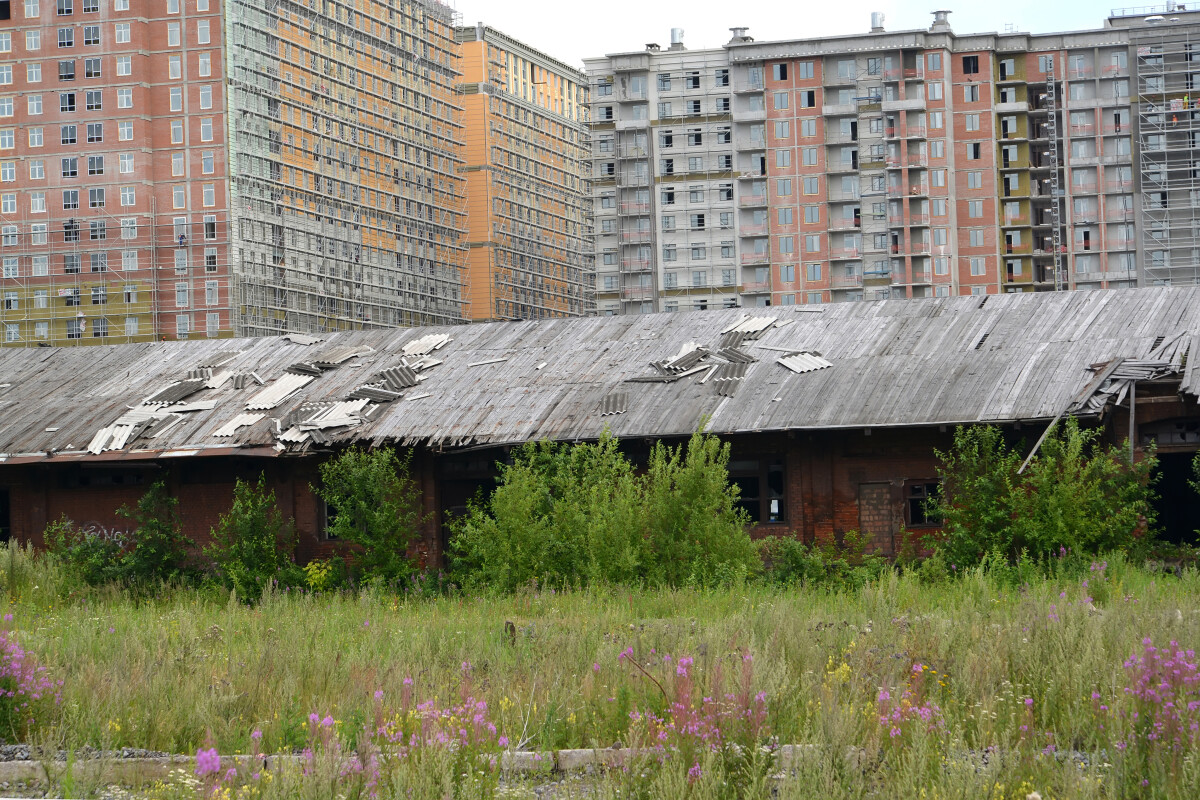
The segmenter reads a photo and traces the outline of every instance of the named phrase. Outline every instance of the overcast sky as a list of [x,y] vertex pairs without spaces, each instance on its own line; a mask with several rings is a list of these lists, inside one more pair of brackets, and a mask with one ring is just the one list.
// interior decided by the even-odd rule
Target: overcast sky
[[927,29],[932,19],[930,12],[938,7],[951,8],[951,25],[958,34],[1014,30],[1037,33],[1101,27],[1114,3],[1086,2],[1079,0],[1009,0],[938,5],[936,0],[924,4],[891,0],[833,0],[795,0],[787,3],[755,1],[746,6],[727,0],[604,0],[589,2],[579,0],[447,0],[460,13],[462,24],[482,22],[576,67],[582,67],[582,58],[639,49],[651,41],[667,47],[672,26],[685,29],[684,43],[691,49],[717,48],[729,40],[729,26],[748,26],[748,34],[760,41],[863,33],[869,31],[871,11],[883,11],[887,30]]

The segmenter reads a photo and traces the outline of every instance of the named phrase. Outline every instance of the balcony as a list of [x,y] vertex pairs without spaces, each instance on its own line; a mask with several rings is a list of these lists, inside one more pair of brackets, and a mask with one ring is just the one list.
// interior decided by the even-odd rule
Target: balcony
[[1073,80],[1078,80],[1089,79],[1093,77],[1094,71],[1091,66],[1082,66],[1068,69],[1068,79]]
[[831,286],[834,288],[857,288],[862,286],[862,274],[849,274],[847,275],[833,275],[831,278]]
[[650,269],[651,263],[649,258],[643,258],[630,257],[622,259],[622,268],[627,271],[642,271]]
[[1071,136],[1093,136],[1095,133],[1095,124],[1073,124],[1069,126],[1069,131]]
[[931,283],[931,272],[927,269],[914,269],[912,272],[912,284],[927,284]]
[[760,194],[754,194],[748,195],[744,194],[739,197],[738,205],[742,208],[763,207],[767,205],[767,195],[764,193]]
[[1029,219],[1028,215],[1021,214],[1017,215],[1004,215],[1002,223],[1002,227],[1023,227],[1029,225]]
[[925,126],[917,125],[910,125],[905,127],[904,136],[906,138],[926,138],[926,130]]
[[882,100],[882,111],[890,111],[923,110],[927,107],[925,98],[908,98],[902,99]]
[[735,93],[752,93],[765,91],[765,83],[761,81],[756,81],[742,80],[740,81],[735,81],[732,88]]
[[623,172],[618,174],[617,184],[621,186],[649,186],[650,180],[649,175],[645,173],[639,173]]
[[771,292],[771,285],[769,281],[757,281],[744,283],[741,290],[741,294],[762,294]]
[[620,205],[620,212],[624,214],[648,214],[650,210],[650,204],[638,202],[622,202]]
[[1096,194],[1097,181],[1081,181],[1072,183],[1071,188],[1072,194]]
[[768,234],[768,227],[766,223],[760,224],[744,224],[739,227],[738,232],[740,236],[764,236]]
[[1130,135],[1132,132],[1132,128],[1130,123],[1127,122],[1123,124],[1110,123],[1103,126],[1103,131],[1104,135]]
[[1012,101],[1010,102],[1000,102],[996,104],[995,109],[996,113],[1001,114],[1006,114],[1027,113],[1029,110],[1029,103],[1026,101]]
[[745,266],[750,265],[760,265],[769,264],[770,256],[769,252],[752,252],[741,254],[741,264]]
[[1114,236],[1107,239],[1107,249],[1124,250],[1130,250],[1136,248],[1137,237],[1120,237]]
[[854,260],[860,258],[860,252],[859,248],[843,248],[839,249],[830,249],[830,260]]
[[629,231],[621,233],[621,240],[623,244],[631,244],[646,243],[652,240],[652,232],[648,230],[637,230],[635,231]]
[[616,121],[616,130],[620,131],[637,129],[642,128],[647,128],[649,125],[649,119],[621,119]]
[[1103,68],[1102,71],[1102,77],[1109,78],[1126,77],[1130,74],[1127,66],[1111,65]]
[[857,217],[850,219],[843,218],[839,219],[831,219],[828,226],[829,230],[836,231],[855,230],[861,228],[861,219]]
[[907,253],[910,255],[929,255],[931,251],[931,246],[930,242],[924,241],[915,241],[910,243],[907,249]]
[[643,147],[629,146],[624,146],[620,148],[619,157],[623,159],[643,159],[647,157],[647,149]]
[[1127,192],[1132,191],[1132,187],[1133,183],[1131,179],[1129,180],[1107,180],[1105,183],[1105,192]]
[[653,287],[647,286],[638,286],[636,287],[626,287],[621,290],[621,294],[622,300],[629,301],[641,301],[653,299],[654,295]]

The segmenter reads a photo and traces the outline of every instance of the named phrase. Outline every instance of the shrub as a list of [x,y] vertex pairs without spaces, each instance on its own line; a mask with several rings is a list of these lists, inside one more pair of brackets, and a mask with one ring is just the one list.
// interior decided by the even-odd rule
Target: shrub
[[1039,560],[1066,550],[1085,555],[1130,547],[1140,532],[1154,525],[1151,479],[1156,460],[1151,449],[1140,462],[1131,463],[1127,447],[1102,446],[1099,429],[1083,430],[1073,417],[1051,432],[1024,474],[1018,474],[1021,462],[1019,451],[1009,448],[998,429],[991,426],[958,427],[950,452],[938,452],[943,489],[934,506],[944,521],[944,535],[936,544],[946,559],[960,568],[978,563],[988,553],[998,553],[1014,564],[1025,554]]
[[408,465],[411,454],[400,457],[390,449],[368,450],[352,448],[320,466],[321,485],[313,490],[328,504],[330,517],[328,535],[360,546],[348,564],[352,580],[372,582],[397,582],[412,573],[413,565],[408,555],[409,544],[417,537],[420,521],[420,499],[415,485],[409,476]]
[[264,590],[273,583],[286,586],[298,583],[301,575],[293,560],[295,535],[293,523],[284,521],[276,503],[274,491],[266,488],[265,474],[260,476],[256,484],[238,480],[235,485],[232,507],[228,513],[221,516],[217,526],[211,533],[213,544],[205,549],[205,554],[213,560],[218,580],[227,588],[234,589],[243,600],[252,602],[261,597]]
[[122,506],[116,514],[134,521],[135,529],[127,534],[78,528],[66,515],[47,526],[43,536],[48,550],[61,559],[68,574],[72,579],[90,586],[118,583],[127,587],[146,586],[166,582],[186,582],[196,575],[190,557],[195,543],[183,534],[177,508],[178,501],[168,495],[164,483],[160,481],[152,485],[134,507]]
[[709,585],[743,579],[757,569],[759,562],[748,534],[746,514],[737,507],[738,489],[729,482],[726,466],[730,450],[715,438],[697,432],[685,448],[655,445],[645,474],[639,477],[619,449],[617,439],[606,431],[596,443],[562,444],[547,442],[529,443],[516,450],[512,465],[501,465],[498,488],[489,496],[470,504],[467,515],[451,523],[455,570],[465,585],[510,590],[535,580],[556,585],[648,582],[664,585]]
[[855,589],[880,576],[889,566],[887,559],[874,553],[865,553],[866,537],[854,530],[844,533],[841,547],[832,543],[807,545],[793,537],[770,537],[757,543],[765,568],[765,578],[770,583],[781,586],[798,585],[831,589]]

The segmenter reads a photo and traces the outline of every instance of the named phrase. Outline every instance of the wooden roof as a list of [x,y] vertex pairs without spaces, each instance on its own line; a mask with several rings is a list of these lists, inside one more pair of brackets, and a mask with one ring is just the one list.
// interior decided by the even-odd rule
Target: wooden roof
[[[201,340],[93,347],[0,348],[0,459],[64,458],[92,448],[97,459],[153,457],[168,451],[285,453],[334,442],[403,443],[447,447],[513,443],[539,438],[592,439],[607,426],[620,437],[687,436],[705,417],[715,433],[1047,420],[1065,411],[1093,414],[1102,403],[1080,404],[1080,394],[1099,377],[1094,366],[1117,359],[1164,360],[1156,374],[1179,374],[1182,393],[1200,394],[1200,286],[1107,291],[1000,295],[676,313],[339,333],[307,345],[280,338]],[[272,408],[257,408],[297,383],[302,385]],[[433,333],[451,337],[440,349],[431,349]],[[349,395],[364,384],[373,387],[349,403]],[[709,352],[688,355],[689,342]]]

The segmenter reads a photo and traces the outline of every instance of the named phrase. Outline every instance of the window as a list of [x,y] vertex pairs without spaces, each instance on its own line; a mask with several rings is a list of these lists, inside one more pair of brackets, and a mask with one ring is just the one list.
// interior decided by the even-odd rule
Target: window
[[967,143],[966,148],[967,160],[980,160],[982,152],[982,148],[981,143]]
[[101,187],[89,188],[89,208],[103,208],[105,205],[105,189]]
[[807,195],[814,195],[819,193],[819,177],[805,177],[803,180],[803,193]]
[[982,188],[982,183],[983,173],[980,171],[967,171],[967,188],[972,189],[977,189]]
[[[137,222],[136,218],[123,218],[120,220],[121,230],[121,238],[125,240],[137,239]],[[134,253],[132,257],[134,266],[132,268],[136,268],[136,251],[126,251]],[[131,267],[125,266],[126,270]]]
[[118,141],[129,141],[133,139],[133,121],[118,121]]
[[979,84],[967,84],[963,86],[964,94],[964,102],[977,102],[979,99]]
[[15,310],[19,309],[19,297],[17,292],[13,291],[6,291],[4,295],[3,306],[5,310]]
[[[138,250],[124,250],[122,253],[122,271],[135,271],[138,267]],[[132,285],[127,285],[125,289],[126,303],[136,302],[136,286]],[[131,297],[131,289],[132,291],[132,300]]]
[[182,87],[172,87],[169,91],[169,110],[172,112],[179,112],[183,110],[183,91]]
[[812,137],[816,136],[816,119],[802,119],[799,124],[799,135],[802,137]]
[[129,23],[117,23],[115,26],[115,42],[119,44],[130,43],[131,39],[131,31]]
[[212,86],[201,86],[199,89],[199,103],[201,109],[212,109]]
[[92,240],[103,240],[107,238],[107,221],[102,219],[100,220],[89,220],[89,238]]
[[739,500],[737,505],[746,511],[752,522],[786,522],[784,462],[782,458],[768,458],[747,460],[731,459],[728,464],[729,479],[739,487]]
[[137,302],[138,293],[136,284],[125,284],[123,291],[123,301],[127,304],[133,304]]
[[13,83],[13,69],[11,65],[0,65],[0,85],[9,85]]
[[926,60],[928,69],[932,71],[941,70],[941,53],[928,53]]
[[41,34],[41,30],[28,30],[25,34],[26,43],[25,44],[27,51],[35,51],[40,49]]
[[664,244],[662,250],[662,260],[665,262],[673,262],[677,260],[677,248],[675,244]]
[[79,209],[79,194],[78,190],[65,190],[62,192],[63,200],[63,208],[66,210],[75,209]]
[[211,53],[202,53],[198,55],[198,75],[201,77],[207,77],[211,75]]
[[980,114],[965,114],[965,129],[968,131],[976,131],[980,130]]
[[702,230],[705,228],[706,218],[704,213],[697,213],[689,215],[689,225],[691,230]]
[[[65,274],[78,274],[80,271],[80,258],[78,254],[67,254],[63,256],[63,268]],[[79,302],[71,303],[69,299],[65,305],[78,305]]]
[[171,144],[182,144],[184,136],[183,120],[174,119],[176,120],[171,120]]
[[689,172],[697,172],[703,170],[703,157],[695,156],[688,158],[688,168]]
[[213,122],[212,118],[201,118],[200,125],[200,138],[202,142],[208,142],[213,140]]
[[819,263],[808,263],[806,266],[806,281],[818,281],[822,280],[822,265]]
[[705,244],[693,244],[691,247],[691,260],[695,261],[707,259],[707,250]]
[[78,177],[78,157],[63,157],[61,160],[61,177]]
[[27,81],[29,83],[40,83],[42,79],[41,63],[31,63],[26,63]]
[[804,108],[814,108],[816,105],[816,90],[806,90],[798,93],[799,95],[799,107]]
[[776,184],[776,189],[777,195],[783,197],[792,195],[792,179],[777,179]]
[[981,218],[983,215],[983,200],[970,200],[968,203],[968,216],[972,218]]
[[134,336],[138,335],[139,321],[137,317],[125,317],[125,336]]
[[204,253],[205,265],[205,271],[208,273],[213,273],[217,271],[217,252],[216,248],[210,247],[205,249]]
[[214,280],[205,281],[205,304],[210,306],[218,304],[219,300],[218,282]]
[[944,119],[943,112],[939,111],[934,111],[929,113],[929,127],[932,129],[942,129],[944,126]]
[[60,28],[58,31],[58,48],[68,48],[74,46],[74,28]]
[[76,97],[75,93],[60,93],[60,112],[66,113],[75,112],[76,110]]
[[777,63],[772,65],[772,79],[776,81],[787,80],[788,78],[788,67],[787,63]]
[[207,20],[199,20],[197,23],[197,44],[210,44],[210,22]]
[[790,96],[788,92],[775,92],[773,95],[773,109],[780,110],[789,108],[789,98]]
[[905,483],[906,513],[905,523],[910,527],[935,526],[942,524],[942,518],[936,514],[936,505],[940,497],[940,483],[930,480],[928,481],[909,481]]
[[187,282],[177,282],[175,285],[175,305],[179,308],[187,308],[189,305],[189,291]]
[[105,168],[104,156],[100,155],[88,156],[88,175],[100,175],[104,174]]
[[119,155],[119,173],[124,174],[131,174],[134,170],[134,153],[123,153]]
[[168,46],[179,46],[181,42],[181,25],[177,22],[172,22],[167,24]]
[[930,100],[943,100],[943,84],[939,81],[928,83],[928,95]]
[[102,109],[102,90],[88,90],[85,95],[86,105],[86,109],[90,111]]
[[[0,162],[0,182],[14,182],[16,170],[15,166],[16,162],[10,161],[5,162]],[[36,162],[40,164],[42,162]]]
[[814,205],[809,205],[804,207],[804,220],[805,224],[818,224],[820,221],[820,206]]
[[172,188],[173,204],[173,208],[180,209],[185,207],[186,203],[186,198],[185,187],[181,186],[175,186]]
[[[44,191],[30,192],[30,213],[45,213],[47,209],[46,204],[46,196]],[[13,211],[15,212],[15,201],[13,202],[14,207]]]
[[57,16],[65,16],[73,14],[73,0],[57,0]]
[[729,70],[726,68],[715,69],[714,78],[714,87],[725,87],[729,86]]
[[202,203],[204,207],[211,207],[215,205],[215,184],[202,184]]
[[132,56],[118,56],[116,62],[116,72],[118,76],[127,76],[131,75],[132,61]]
[[978,74],[979,70],[979,56],[962,56],[962,70],[964,74]]
[[88,25],[83,27],[84,37],[84,45],[100,45],[100,27],[97,25]]
[[120,188],[120,204],[124,207],[132,206],[136,205],[136,191],[134,186],[126,186]]
[[171,175],[174,177],[179,177],[184,175],[185,169],[185,160],[184,153],[181,152],[171,153]]
[[984,246],[984,231],[980,229],[971,229],[969,232],[969,245],[972,247],[980,247]]
[[814,62],[810,61],[801,61],[796,64],[796,77],[801,80],[814,78]]
[[775,151],[776,168],[785,168],[790,166],[790,150],[782,149]]
[[103,122],[87,123],[87,141],[90,143],[102,142],[104,137],[103,132]]
[[133,107],[133,88],[117,88],[117,107],[120,109],[129,109]]
[[43,127],[32,127],[28,129],[28,139],[29,147],[34,148],[39,148],[43,146]]
[[806,252],[820,252],[821,248],[821,236],[818,234],[810,234],[804,236]]
[[182,77],[182,55],[170,55],[168,58],[168,79],[178,79]]

